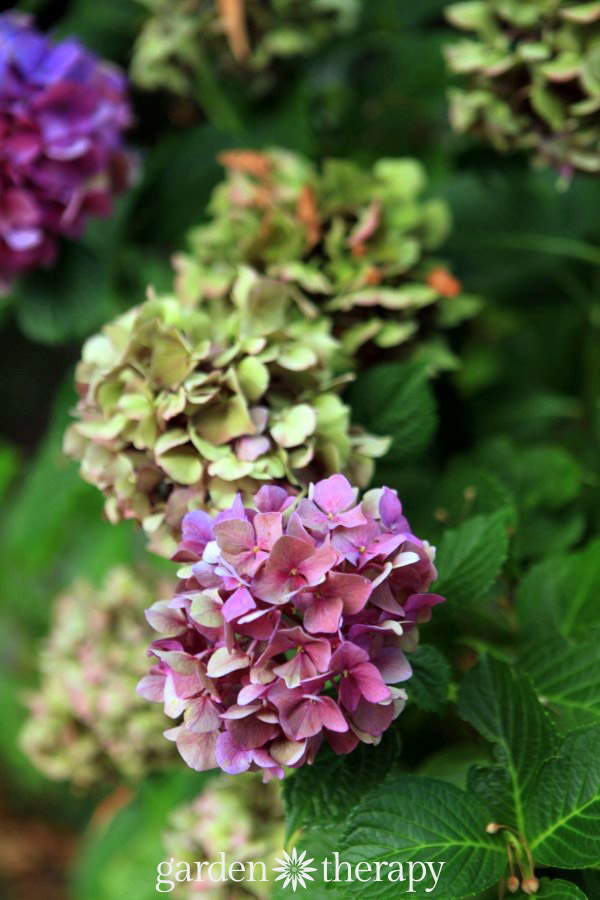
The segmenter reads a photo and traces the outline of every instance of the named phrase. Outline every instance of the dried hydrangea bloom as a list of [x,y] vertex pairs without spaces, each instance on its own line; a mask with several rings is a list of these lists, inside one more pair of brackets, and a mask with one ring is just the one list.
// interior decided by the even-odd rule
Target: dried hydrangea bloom
[[122,145],[122,133],[131,121],[125,79],[117,70],[102,62],[72,38],[55,44],[32,28],[28,17],[14,13],[0,14],[0,288],[6,289],[14,276],[41,265],[48,265],[55,258],[59,236],[76,237],[81,233],[89,216],[108,215],[114,194],[126,185],[130,164]]
[[137,688],[144,698],[163,703],[167,716],[183,720],[167,733],[189,766],[199,771],[218,766],[229,774],[261,769],[265,780],[283,776],[285,766],[296,767],[313,761],[324,738],[336,753],[350,753],[361,741],[375,745],[401,711],[407,695],[401,686],[412,674],[406,653],[417,646],[417,623],[426,621],[443,598],[427,591],[437,576],[433,563],[434,549],[413,534],[396,493],[386,488],[370,491],[359,504],[356,491],[343,475],[334,475],[311,486],[308,496],[291,505],[283,489],[264,486],[247,508],[238,496],[230,508],[214,518],[203,512],[188,513],[183,524],[183,538],[176,558],[185,563],[174,600],[156,602],[147,612],[148,621],[160,635],[150,649],[157,662]]
[[178,94],[197,96],[196,83],[207,65],[218,75],[237,79],[251,95],[263,94],[277,84],[282,64],[296,57],[309,55],[325,42],[350,31],[356,26],[361,8],[361,0],[234,0],[139,0],[149,13],[135,45],[130,77],[141,87],[151,89],[165,89]]
[[452,125],[457,131],[472,131],[484,137],[500,151],[529,150],[536,161],[554,166],[567,177],[575,170],[600,172],[600,2],[573,2],[569,0],[473,0],[452,5],[446,12],[451,25],[470,33],[469,37],[447,47],[446,56],[451,71],[468,77],[466,88],[453,88],[450,93]]
[[264,482],[282,482],[294,488],[326,473],[347,471],[358,484],[366,485],[372,476],[373,458],[387,450],[387,440],[366,435],[350,426],[349,411],[337,394],[348,378],[336,378],[334,366],[339,350],[325,318],[313,316],[296,301],[289,287],[243,268],[226,293],[186,305],[174,297],[152,298],[113,322],[86,343],[76,376],[80,398],[76,422],[66,434],[65,451],[81,460],[81,475],[106,493],[106,513],[111,522],[129,518],[140,521],[151,538],[150,549],[167,556],[175,552],[182,518],[189,509],[218,509],[229,505],[238,491],[250,497]]
[[[189,862],[193,880],[197,873],[196,861],[218,862],[223,851],[228,859],[244,863],[263,862],[268,874],[284,844],[284,810],[279,783],[275,780],[264,786],[256,774],[248,773],[234,780],[224,775],[211,779],[201,794],[190,803],[177,807],[169,817],[168,828],[163,838],[164,857]],[[237,885],[228,880],[221,883],[209,880],[204,867],[199,880],[176,886],[173,896],[195,896],[198,891],[208,900],[243,900],[250,896],[266,900],[272,891],[272,885],[260,881],[260,868],[256,869],[256,880]]]
[[476,311],[479,301],[464,294],[460,283],[432,253],[445,239],[451,223],[448,209],[441,200],[422,197],[427,180],[421,164],[411,159],[380,159],[369,172],[350,161],[328,160],[320,171],[304,158],[290,152],[276,149],[265,152],[241,150],[225,152],[219,156],[227,171],[226,179],[215,189],[210,205],[211,220],[190,234],[191,252],[176,259],[181,293],[194,298],[209,282],[214,290],[224,289],[235,275],[235,266],[241,262],[295,287],[310,304],[334,316],[334,331],[348,353],[353,353],[370,340],[380,347],[398,346],[418,337],[420,345],[440,328],[453,325]]
[[160,711],[143,702],[135,692],[136,682],[147,668],[146,647],[148,635],[142,612],[152,596],[150,588],[139,574],[125,568],[111,570],[101,588],[96,588],[84,580],[77,581],[56,602],[51,630],[40,653],[40,689],[27,698],[30,714],[21,736],[22,748],[34,765],[50,778],[69,780],[78,787],[88,787],[108,777],[141,778],[149,771],[173,759],[159,734],[166,721]]

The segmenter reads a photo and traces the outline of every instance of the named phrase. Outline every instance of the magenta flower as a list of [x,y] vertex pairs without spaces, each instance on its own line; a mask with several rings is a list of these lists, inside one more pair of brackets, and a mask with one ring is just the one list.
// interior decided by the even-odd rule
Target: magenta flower
[[59,236],[75,237],[81,234],[88,217],[109,215],[113,195],[126,186],[131,163],[122,148],[122,132],[131,122],[124,77],[116,70],[101,62],[75,40],[69,39],[55,44],[33,29],[27,16],[10,12],[0,15],[0,283],[6,288],[15,276],[32,268],[50,263],[55,258]]
[[341,475],[314,485],[308,501],[298,501],[279,488],[264,488],[256,495],[254,508],[244,508],[240,498],[215,518],[192,512],[184,519],[182,541],[175,558],[191,564],[181,571],[178,591],[172,601],[159,601],[147,613],[148,620],[161,636],[150,648],[156,663],[137,689],[147,699],[163,703],[167,715],[181,722],[167,733],[190,767],[200,770],[218,766],[231,775],[261,768],[265,780],[283,776],[284,768],[311,763],[325,739],[336,753],[350,753],[359,742],[376,743],[405,705],[407,693],[397,686],[410,680],[411,669],[407,656],[417,645],[416,622],[425,621],[442,598],[426,591],[436,574],[432,549],[412,534],[393,491],[373,492],[358,506],[351,486]]

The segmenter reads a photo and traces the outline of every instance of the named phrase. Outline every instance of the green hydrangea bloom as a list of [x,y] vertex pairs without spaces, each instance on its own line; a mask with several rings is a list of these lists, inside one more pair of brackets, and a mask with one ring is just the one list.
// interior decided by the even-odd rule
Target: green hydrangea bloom
[[[228,862],[264,862],[268,874],[284,845],[284,812],[280,783],[276,780],[263,784],[257,773],[248,773],[234,777],[222,776],[212,779],[201,794],[192,802],[176,809],[170,816],[168,831],[164,834],[163,842],[167,857],[190,863],[192,879],[196,877],[197,867],[191,864],[198,862],[217,862],[224,851]],[[271,895],[272,883],[259,881],[261,871],[257,869],[257,881],[246,880],[237,886],[228,881],[217,883],[207,879],[203,882],[192,882],[176,888],[174,896],[196,897],[200,895],[208,900],[241,900],[250,896],[265,900]]]
[[99,487],[106,495],[106,515],[112,523],[124,519],[139,520],[150,537],[150,550],[170,556],[177,546],[181,519],[192,508],[220,509],[229,506],[237,492],[250,496],[263,484],[277,482],[296,487],[334,472],[344,472],[360,487],[370,481],[374,458],[386,452],[389,442],[351,427],[349,410],[338,395],[351,376],[337,373],[347,369],[327,319],[317,315],[294,296],[293,286],[260,276],[248,267],[233,268],[224,289],[207,280],[193,300],[182,300],[175,296],[152,297],[116,320],[86,342],[75,376],[80,397],[76,413],[78,420],[66,433],[65,451],[81,461],[81,477]]
[[138,0],[147,9],[147,16],[135,45],[131,68],[131,79],[142,88],[168,90],[177,94],[195,95],[196,81],[206,64],[217,75],[236,78],[253,94],[262,94],[277,84],[277,75],[281,63],[292,58],[311,54],[322,44],[356,28],[361,8],[361,0]]
[[450,114],[453,127],[459,131],[472,131],[485,137],[500,151],[525,150],[532,152],[535,162],[552,165],[568,177],[574,170],[600,172],[600,2],[573,2],[569,0],[470,0],[449,6],[446,17],[455,27],[471,33],[470,37],[446,47],[446,57],[451,71],[468,77],[467,86],[450,90]]
[[56,601],[50,633],[43,644],[39,658],[40,689],[27,698],[30,715],[21,734],[21,746],[34,765],[49,778],[70,780],[78,788],[87,788],[108,778],[138,779],[173,759],[173,751],[161,734],[169,723],[161,708],[136,695],[136,684],[147,671],[146,649],[149,629],[145,624],[143,611],[156,597],[156,582],[151,586],[147,577],[126,568],[115,568],[109,572],[100,589],[83,580],[78,580]]
[[460,283],[432,253],[444,240],[451,225],[448,207],[439,199],[423,199],[427,179],[421,165],[413,159],[380,159],[370,171],[350,161],[327,160],[320,171],[305,158],[277,148],[262,153],[246,150],[225,151],[220,158],[227,171],[225,180],[215,188],[209,207],[211,220],[191,231],[189,253],[176,259],[181,294],[194,298],[208,279],[217,291],[232,283],[238,263],[247,263],[262,273],[288,283],[311,306],[332,315],[335,333],[347,354],[354,355],[364,345],[373,342],[379,347],[413,346],[417,333],[421,351],[428,338],[439,338],[438,329],[454,325],[477,310],[478,300],[464,294]]

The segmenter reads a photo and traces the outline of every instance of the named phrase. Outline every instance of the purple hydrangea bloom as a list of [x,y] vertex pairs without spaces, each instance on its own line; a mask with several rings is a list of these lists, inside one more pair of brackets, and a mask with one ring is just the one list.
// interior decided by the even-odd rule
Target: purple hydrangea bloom
[[40,265],[47,265],[55,258],[59,236],[75,237],[81,233],[88,217],[109,214],[113,195],[126,186],[131,163],[122,146],[122,132],[132,121],[124,75],[102,62],[72,38],[55,43],[33,29],[27,16],[9,12],[0,16],[0,288],[6,289],[15,276]]
[[144,698],[163,703],[167,715],[183,721],[167,733],[189,766],[200,771],[218,766],[231,775],[260,768],[265,780],[283,776],[283,766],[296,767],[313,760],[324,738],[338,754],[351,752],[359,742],[377,743],[403,707],[407,694],[399,686],[413,673],[405,653],[417,646],[417,624],[429,620],[432,608],[444,599],[427,591],[437,575],[433,562],[434,550],[412,533],[395,493],[387,489],[372,491],[358,504],[355,491],[343,476],[337,474],[310,487],[309,501],[277,496],[277,490],[261,488],[252,508],[245,508],[238,495],[231,508],[212,519],[204,512],[189,512],[183,521],[183,539],[175,558],[186,562],[174,600],[157,602],[146,615],[161,637],[150,647],[156,663],[137,688]]

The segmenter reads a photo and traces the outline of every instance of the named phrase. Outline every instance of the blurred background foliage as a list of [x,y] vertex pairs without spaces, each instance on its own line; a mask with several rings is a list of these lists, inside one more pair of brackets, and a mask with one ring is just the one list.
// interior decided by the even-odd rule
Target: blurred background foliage
[[[193,100],[133,91],[136,123],[131,138],[139,154],[137,183],[109,220],[92,223],[81,243],[65,246],[58,266],[22,280],[1,302],[0,369],[4,406],[0,427],[0,666],[0,768],[0,864],[3,895],[16,899],[72,897],[78,900],[144,900],[154,895],[153,878],[168,809],[199,792],[204,777],[179,766],[139,785],[106,784],[84,797],[35,773],[17,745],[18,732],[25,715],[21,696],[35,681],[36,652],[48,626],[52,600],[78,574],[97,582],[111,565],[143,559],[163,572],[170,567],[146,556],[140,535],[125,523],[111,528],[101,518],[102,498],[61,455],[61,438],[75,400],[71,374],[83,339],[113,315],[143,299],[147,284],[168,288],[170,255],[184,244],[186,230],[201,221],[209,193],[221,175],[215,156],[227,147],[283,145],[318,159],[336,154],[370,164],[380,156],[417,155],[431,175],[431,192],[447,199],[454,213],[454,230],[443,251],[467,289],[486,298],[482,314],[453,332],[453,350],[463,364],[431,384],[421,370],[387,363],[364,374],[348,393],[359,422],[394,436],[394,451],[379,464],[377,479],[398,489],[416,532],[438,544],[449,602],[426,635],[451,661],[453,677],[471,665],[474,651],[486,645],[511,656],[528,608],[515,612],[514,597],[519,579],[545,556],[568,565],[568,554],[585,545],[600,525],[598,442],[600,427],[600,230],[597,182],[583,175],[560,192],[554,172],[531,169],[523,156],[502,158],[468,138],[452,135],[447,124],[445,71],[440,48],[447,37],[442,0],[368,0],[359,32],[339,39],[296,66],[272,96],[250,104],[235,85],[204,78],[202,95]],[[33,13],[42,28],[78,36],[93,49],[127,68],[144,9],[133,0],[28,0],[17,7]],[[453,717],[410,708],[402,719],[405,748],[402,765],[460,781],[479,747],[460,750],[470,731]],[[492,546],[482,577],[484,602],[470,603],[460,579],[466,560],[456,555],[457,531],[462,554]]]

